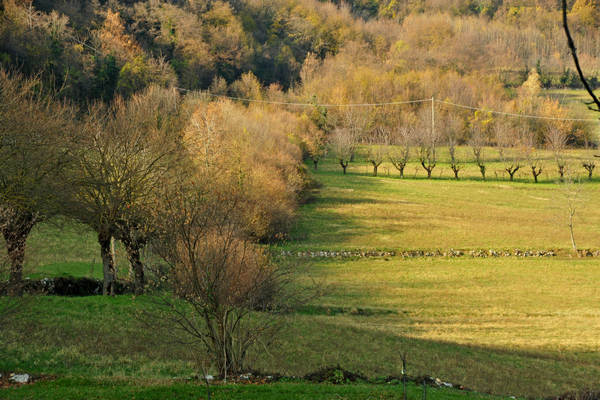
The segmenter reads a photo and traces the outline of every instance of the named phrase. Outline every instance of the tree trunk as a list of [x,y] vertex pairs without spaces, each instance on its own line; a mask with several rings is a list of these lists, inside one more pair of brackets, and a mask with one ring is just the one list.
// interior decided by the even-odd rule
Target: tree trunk
[[560,181],[563,182],[564,180],[564,170],[565,166],[563,165],[558,165],[558,170],[560,178]]
[[431,177],[432,172],[435,167],[435,164],[430,164],[426,165],[425,162],[426,161],[421,161],[421,164],[423,168],[427,171],[427,178],[430,179]]
[[144,290],[145,281],[144,272],[144,266],[141,261],[140,252],[140,245],[130,243],[125,245],[129,261],[133,272],[134,278],[134,291],[136,295],[143,294]]
[[100,245],[103,265],[103,295],[114,295],[115,293],[116,274],[115,265],[111,250],[111,233],[102,232],[98,234],[98,241]]
[[588,172],[588,179],[591,180],[592,180],[593,171],[595,167],[595,164],[589,163],[584,163],[583,166]]
[[4,235],[7,247],[8,256],[10,263],[9,286],[9,295],[14,296],[18,296],[22,295],[22,285],[23,281],[22,276],[26,244],[28,233],[19,232],[18,234]]
[[376,178],[378,171],[378,165],[377,165],[373,163],[373,176],[375,176]]
[[460,169],[455,165],[452,165],[451,167],[452,169],[456,180],[459,180],[459,173]]
[[486,179],[486,175],[485,177],[486,172],[486,168],[485,165],[481,164],[478,164],[478,166],[480,170],[481,176],[482,174],[482,178],[485,182]]
[[340,164],[343,169],[343,173],[345,176],[346,172],[346,169],[348,165],[347,161],[346,164],[344,161],[340,160]]
[[571,243],[572,243],[572,247],[575,253],[577,253],[577,248],[574,235],[573,222],[573,216],[574,215],[570,214],[570,220],[568,225],[570,233]]
[[16,237],[13,235],[10,239],[6,238],[8,256],[10,261],[9,290],[9,295],[14,296],[22,296],[22,274],[25,251],[25,237]]
[[403,178],[404,178],[404,170],[405,166],[403,164],[403,167],[402,165],[400,169],[399,167],[400,177]]
[[9,279],[8,294],[12,296],[22,296],[23,272],[23,268],[25,253],[27,239],[36,221],[35,215],[28,213],[11,212],[5,227],[1,230],[6,243],[8,256],[10,264]]
[[531,166],[532,172],[532,174],[534,178],[534,183],[538,183],[538,176],[542,173],[542,169],[541,168],[537,169],[537,167],[533,166]]
[[512,167],[505,168],[510,177],[510,181],[512,182],[514,178],[514,174],[520,169],[520,166],[515,167],[511,166]]
[[314,160],[313,158],[314,169],[316,172],[318,168],[318,164],[319,160]]

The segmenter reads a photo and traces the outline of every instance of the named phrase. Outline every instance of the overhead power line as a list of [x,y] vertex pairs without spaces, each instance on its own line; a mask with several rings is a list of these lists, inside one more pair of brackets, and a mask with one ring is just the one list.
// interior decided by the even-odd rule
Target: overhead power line
[[[371,103],[352,103],[330,104],[276,101],[244,98],[211,93],[207,91],[198,91],[208,96],[252,103],[256,103],[305,107],[310,107],[315,106],[331,108],[344,107],[373,107],[392,106],[432,102],[432,110],[435,102],[460,108],[476,111],[483,111],[498,115],[502,115],[511,117],[547,120],[566,121],[593,122],[597,122],[599,119],[585,118],[566,118],[521,114],[498,111],[480,107],[476,107],[439,100],[433,98],[403,101]],[[101,51],[65,31],[66,35],[79,44],[88,48],[96,53],[104,55]],[[177,87],[175,89],[186,92],[194,92],[193,90]]]
[[[205,91],[197,91],[200,93],[213,97],[255,103],[296,106],[305,107],[311,107],[315,106],[332,108],[335,107],[374,107],[420,103],[431,102],[431,99],[426,99],[403,101],[390,102],[372,103],[347,103],[333,104],[323,103],[289,102],[254,99],[237,97],[225,95],[216,94]],[[189,92],[193,92],[192,90],[176,87],[179,90]]]
[[[446,101],[431,99],[424,99],[408,101],[373,103],[324,104],[314,103],[285,102],[250,99],[214,94],[207,92],[202,92],[209,96],[248,102],[298,106],[316,106],[333,108],[336,107],[372,107],[409,104],[431,102],[432,104],[437,103],[475,111],[485,111],[493,114],[519,118],[540,119],[545,120],[568,121],[593,122],[598,122],[598,119],[588,118],[571,118],[553,117],[536,115],[512,113],[487,109],[482,107],[476,107],[454,103]],[[182,90],[188,91],[190,90],[178,88]]]
[[[292,106],[307,107],[315,106],[331,108],[340,107],[372,107],[391,106],[431,102],[433,107],[435,102],[460,108],[476,111],[483,111],[498,115],[519,118],[523,118],[562,121],[598,122],[598,119],[588,118],[565,118],[523,114],[514,113],[492,110],[486,108],[469,106],[435,99],[434,98],[404,101],[372,103],[356,103],[334,104],[307,103],[264,100],[245,98],[216,94],[205,91],[199,91],[199,92],[212,97],[219,98],[224,98],[237,101],[242,101],[252,103],[257,103]],[[65,36],[98,54],[105,55],[103,52],[76,37],[68,32],[64,32]],[[188,92],[194,92],[196,91],[178,87],[173,87],[178,90]],[[10,21],[8,17],[4,16],[4,18]]]
[[598,119],[584,118],[569,118],[553,117],[534,115],[513,113],[491,110],[484,108],[479,107],[475,107],[439,100],[434,100],[441,104],[449,105],[460,108],[477,111],[481,111],[488,112],[494,114],[507,116],[512,117],[520,118],[539,119],[546,120],[569,121],[573,121],[598,122]]
[[[291,102],[264,100],[245,98],[216,94],[205,91],[198,92],[208,96],[252,103],[257,103],[306,107],[310,107],[314,106],[331,108],[342,107],[373,107],[390,106],[410,104],[431,102],[432,104],[437,103],[474,111],[482,111],[494,114],[517,118],[523,118],[560,121],[598,122],[598,119],[588,118],[570,118],[554,117],[526,114],[513,113],[494,110],[483,107],[475,107],[431,98],[406,101],[371,103],[341,103],[337,104],[327,103],[313,103]],[[192,90],[176,87],[176,89],[187,92],[192,92]]]

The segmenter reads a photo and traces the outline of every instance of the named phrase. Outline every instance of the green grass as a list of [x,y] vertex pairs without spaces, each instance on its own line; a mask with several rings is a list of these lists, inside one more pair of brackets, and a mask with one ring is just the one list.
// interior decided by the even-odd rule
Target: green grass
[[[79,379],[61,379],[54,382],[46,382],[35,385],[0,392],[0,396],[5,400],[16,399],[22,400],[31,399],[51,400],[90,399],[114,400],[131,399],[161,400],[166,399],[206,399],[206,388],[199,384],[187,384],[183,383],[143,386],[128,384],[112,385],[108,382]],[[277,383],[265,385],[223,385],[213,386],[211,395],[213,399],[284,400],[294,399],[301,400],[323,399],[340,400],[367,399],[380,400],[403,399],[403,394],[401,385],[390,386],[359,384],[333,386],[335,385],[298,383]],[[428,388],[428,398],[434,400],[441,399],[488,399],[492,400],[497,397],[487,396],[442,388]],[[409,384],[407,388],[408,398],[412,400],[422,399],[422,388]]]
[[[347,262],[336,260],[318,262],[311,270],[311,278],[327,283],[329,291],[319,302],[330,306],[360,307],[389,312],[367,320],[376,321],[387,331],[421,339],[450,342],[465,345],[474,344],[499,349],[519,350],[538,353],[598,351],[597,330],[600,325],[600,313],[595,303],[598,297],[596,283],[600,273],[600,263],[590,259],[520,259],[511,257],[494,259],[447,259],[443,258],[402,260],[398,259],[372,259]],[[575,326],[578,335],[569,334]]]
[[[45,277],[53,277],[68,276],[102,278],[102,268],[99,245],[95,234],[86,226],[58,218],[48,222],[36,225],[27,241],[25,264],[25,276],[32,279],[37,279]],[[129,271],[127,256],[121,244],[117,241],[115,245],[116,258],[119,275],[124,278],[128,277]],[[6,246],[2,240],[2,247]]]
[[548,90],[545,90],[544,93],[558,100],[561,104],[570,108],[578,118],[598,118],[600,117],[599,113],[589,109],[586,103],[590,102],[591,98],[587,92],[583,89],[552,89]]
[[72,262],[64,262],[60,263],[56,263],[38,266],[29,270],[25,277],[32,279],[40,279],[46,277],[64,277],[68,276],[87,277],[100,279],[102,276],[102,265],[98,263]]
[[[301,207],[297,224],[291,233],[291,240],[283,246],[288,250],[311,249],[315,250],[364,249],[443,249],[502,248],[567,249],[571,246],[567,227],[565,191],[552,179],[536,184],[526,181],[513,182],[492,180],[486,182],[473,178],[457,180],[449,179],[424,179],[420,165],[420,176],[401,179],[395,174],[382,172],[378,177],[371,176],[369,167],[364,161],[351,164],[348,175],[342,175],[340,167],[330,158],[320,164],[316,177],[323,185],[315,201]],[[598,193],[599,183],[583,181],[575,221],[575,235],[580,247],[600,247],[600,209],[594,206]]]
[[[283,329],[275,347],[250,354],[255,368],[297,377],[326,366],[338,365],[373,378],[401,373],[401,354],[407,352],[410,375],[429,375],[470,387],[481,393],[542,397],[591,386],[600,381],[599,298],[596,284],[600,278],[600,263],[595,259],[561,258],[447,258],[315,260],[298,268],[299,284],[308,285],[315,281],[325,289],[323,296],[295,313],[282,316]],[[323,183],[314,202],[303,205],[287,249],[394,249],[503,248],[508,247],[568,249],[570,245],[559,187],[551,177],[536,186],[523,177],[517,183],[500,180],[479,181],[476,170],[465,170],[465,179],[457,181],[445,177],[428,180],[421,174],[404,180],[390,174],[372,178],[365,163],[354,163],[346,177],[331,159],[323,161],[314,177]],[[59,380],[1,392],[0,398],[202,398],[203,388],[177,381],[197,373],[189,347],[168,342],[168,332],[144,328],[135,316],[145,297],[120,296],[75,298],[33,297],[26,315],[2,336],[0,370],[56,375]],[[40,224],[30,240],[26,272],[32,277],[65,275],[100,277],[98,249],[93,233],[73,224]],[[340,386],[281,383],[262,387],[244,386],[219,386],[217,398],[399,398],[398,387],[354,385]],[[595,181],[584,183],[575,228],[580,247],[599,247],[600,213],[595,206],[599,185]],[[463,392],[444,392],[439,398],[464,397]],[[122,275],[127,273],[127,265],[121,251],[119,264]],[[573,152],[572,157],[586,157],[582,152]]]
[[[532,280],[565,267],[558,259],[550,271],[525,261],[519,266],[487,259],[474,262],[451,260],[433,262],[421,269],[419,263],[391,265],[383,260],[345,263],[323,262],[309,269],[308,273],[329,285],[326,296],[318,301],[324,308],[342,305],[353,308],[359,305],[373,310],[390,311],[361,315],[354,314],[298,313],[283,317],[284,327],[275,346],[267,352],[259,349],[250,356],[255,367],[267,372],[275,371],[290,376],[300,376],[328,365],[339,365],[372,378],[401,374],[401,353],[408,354],[408,372],[412,375],[430,375],[483,392],[520,395],[545,396],[584,387],[600,380],[600,368],[594,332],[598,327],[598,317],[594,307],[594,280],[589,278],[597,273],[590,261],[576,267],[577,277],[562,284],[561,275],[526,295]],[[35,297],[26,318],[11,328],[5,338],[9,342],[1,346],[0,371],[21,371],[36,374],[48,374],[71,379],[91,379],[103,382],[117,393],[128,386],[149,387],[192,376],[197,372],[189,346],[173,344],[167,331],[144,329],[135,316],[141,300],[125,296],[106,298],[97,296],[83,298]],[[523,273],[523,282],[499,285],[494,282]],[[449,275],[460,276],[466,283],[462,285],[448,279]],[[558,291],[573,298],[562,305]]]

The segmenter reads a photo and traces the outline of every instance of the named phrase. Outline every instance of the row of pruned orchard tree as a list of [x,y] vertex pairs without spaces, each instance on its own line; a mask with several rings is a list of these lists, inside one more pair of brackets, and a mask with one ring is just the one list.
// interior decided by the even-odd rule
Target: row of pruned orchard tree
[[[491,161],[489,149],[495,147],[497,155],[511,182],[518,170],[529,168],[535,183],[542,172],[542,150],[550,150],[557,174],[562,180],[566,174],[567,162],[566,150],[570,147],[589,146],[588,138],[591,128],[588,122],[569,119],[566,110],[555,100],[540,96],[539,77],[533,72],[529,79],[519,90],[515,103],[518,114],[507,116],[483,109],[473,111],[456,108],[443,102],[426,103],[417,105],[399,105],[376,107],[348,107],[335,112],[335,123],[327,140],[330,146],[323,145],[311,155],[315,162],[328,150],[332,151],[344,173],[361,145],[366,148],[366,159],[373,167],[373,174],[377,176],[378,168],[383,162],[390,162],[402,177],[408,163],[414,159],[423,167],[429,178],[440,161],[440,148],[447,149],[448,154],[443,161],[449,164],[457,180],[466,162],[472,162],[476,164],[484,181]],[[595,164],[594,159],[582,160],[582,165],[591,179]],[[459,146],[470,148],[470,156],[458,155]]]
[[[350,163],[355,160],[359,148],[364,147],[364,159],[373,166],[373,175],[377,176],[379,166],[385,162],[391,163],[402,178],[408,164],[415,161],[419,163],[430,178],[436,166],[441,162],[447,163],[457,180],[467,163],[474,163],[478,168],[483,180],[485,180],[489,165],[499,161],[508,178],[512,181],[518,171],[526,168],[530,171],[533,179],[536,184],[544,166],[548,168],[547,155],[549,150],[552,156],[553,168],[561,181],[566,175],[569,158],[566,152],[572,139],[572,132],[570,128],[557,123],[547,124],[536,131],[522,121],[493,120],[486,112],[475,112],[467,128],[472,136],[466,140],[459,139],[463,121],[459,118],[451,117],[443,122],[445,126],[432,131],[430,112],[424,111],[420,116],[425,118],[393,128],[378,127],[361,137],[353,134],[352,130],[340,128],[334,130],[330,139],[330,149],[345,174]],[[590,157],[580,162],[591,180],[595,166],[595,160]],[[440,149],[445,151],[444,158],[440,157]]]

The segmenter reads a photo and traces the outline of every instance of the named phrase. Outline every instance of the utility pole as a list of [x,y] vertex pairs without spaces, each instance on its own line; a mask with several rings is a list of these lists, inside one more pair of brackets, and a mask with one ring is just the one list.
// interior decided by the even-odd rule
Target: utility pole
[[435,136],[434,134],[435,132],[435,107],[434,109],[435,100],[433,96],[432,95],[431,102],[431,119],[432,117],[431,124],[431,135],[432,141]]

